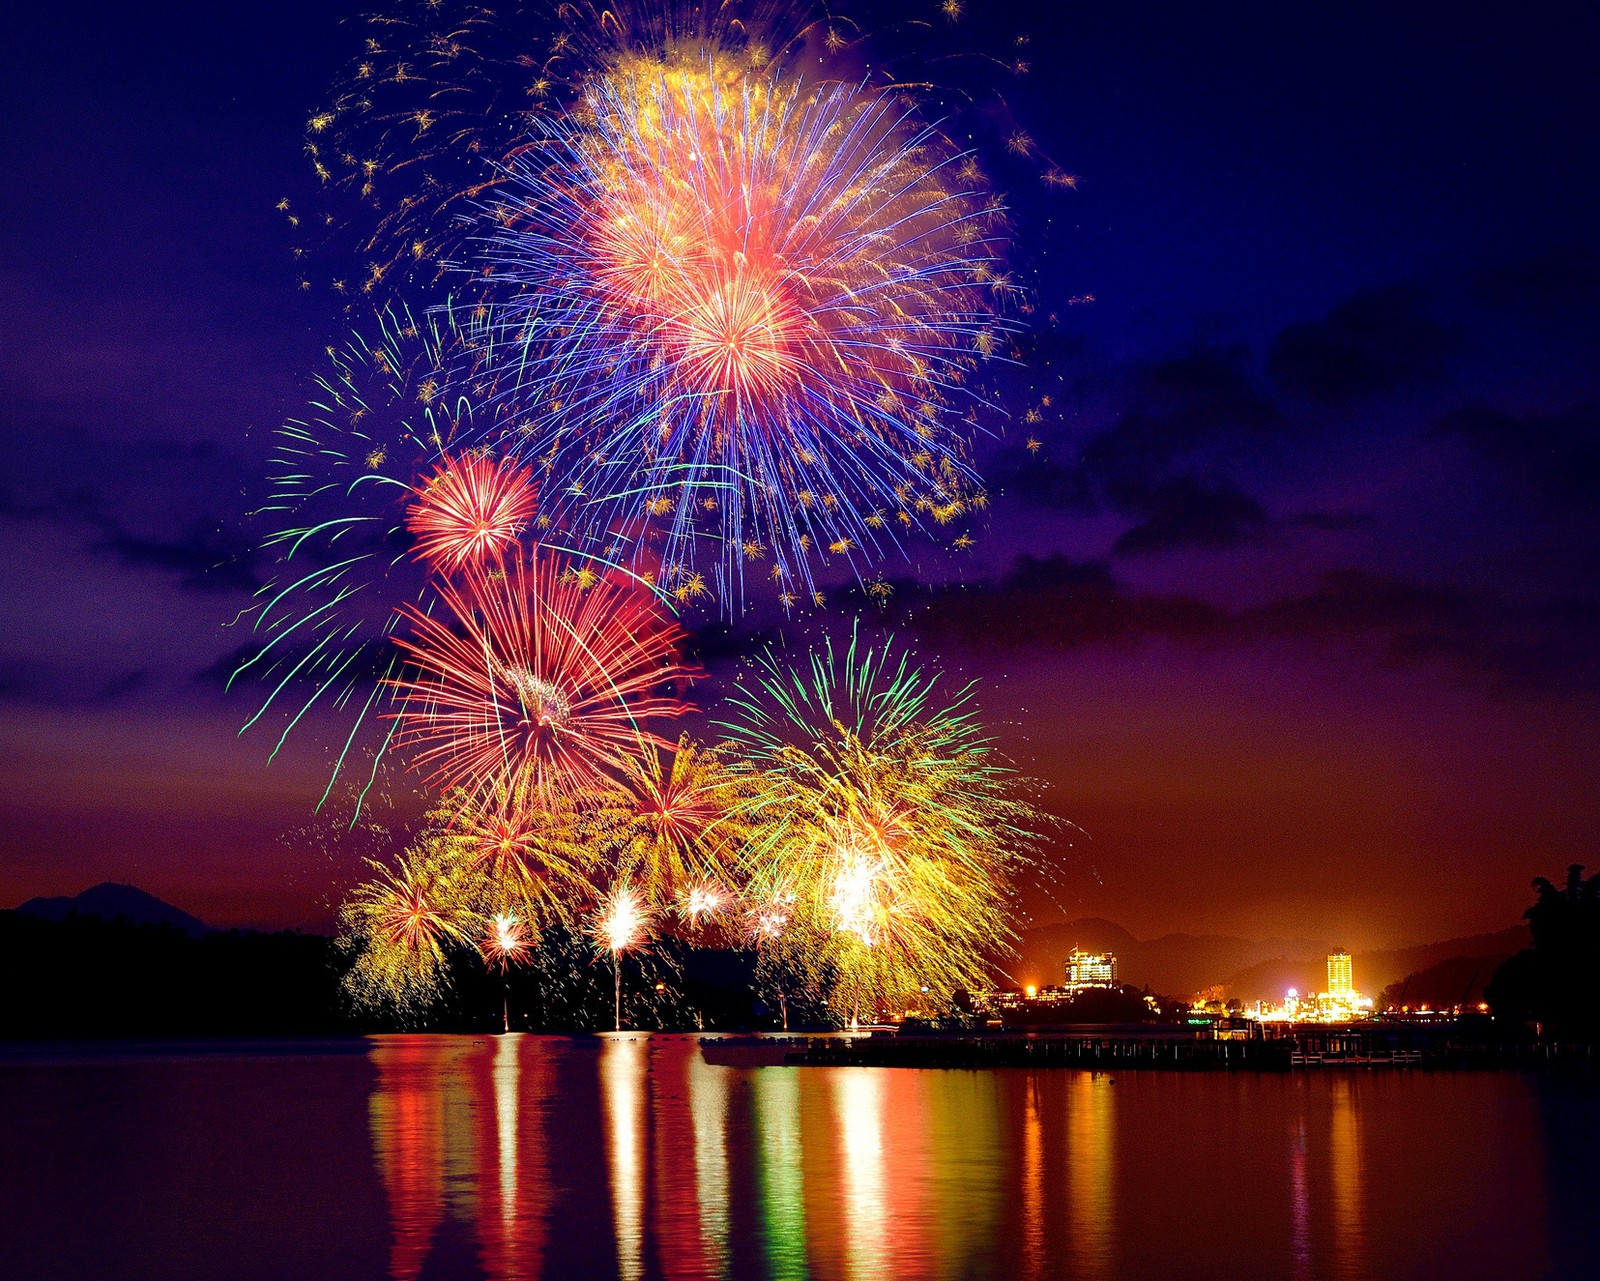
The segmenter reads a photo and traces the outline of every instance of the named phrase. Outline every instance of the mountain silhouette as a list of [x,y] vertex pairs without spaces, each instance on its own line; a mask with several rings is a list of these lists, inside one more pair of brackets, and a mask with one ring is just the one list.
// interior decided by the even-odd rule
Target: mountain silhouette
[[135,886],[105,881],[71,897],[36,897],[25,902],[16,909],[21,914],[58,923],[73,914],[110,921],[121,919],[134,924],[173,926],[192,938],[210,933],[210,928],[195,917]]
[[[1500,961],[1527,944],[1528,930],[1524,924],[1496,932],[1398,948],[1355,953],[1352,958],[1353,978],[1359,991],[1376,999],[1390,984],[1401,983],[1408,977],[1463,958],[1474,958],[1485,968],[1482,984]],[[1274,958],[1215,980],[1226,986],[1229,996],[1248,1001],[1259,999],[1280,1000],[1289,987],[1304,993],[1324,990],[1327,982],[1325,956],[1284,956]],[[1459,990],[1451,1000],[1461,1000]]]
[[[1117,954],[1119,980],[1167,995],[1185,997],[1217,984],[1225,987],[1227,996],[1248,1002],[1259,999],[1281,1000],[1286,988],[1313,993],[1327,988],[1326,957],[1339,943],[1320,939],[1251,940],[1229,935],[1170,934],[1141,941],[1124,928],[1102,918],[1085,918],[1023,931],[1018,943],[1019,956],[1005,967],[1018,984],[1063,982],[1065,959],[1072,948]],[[1411,946],[1356,953],[1352,959],[1356,987],[1374,998],[1388,985],[1457,957],[1490,958],[1489,968],[1527,944],[1527,927],[1521,925],[1497,932]]]
[[1224,980],[1227,976],[1275,957],[1289,955],[1304,959],[1327,954],[1319,941],[1274,939],[1259,941],[1224,935],[1171,934],[1141,941],[1124,928],[1101,918],[1083,918],[1069,923],[1039,927],[1023,932],[1018,943],[1019,958],[1006,967],[1020,983],[1053,984],[1063,982],[1065,959],[1074,946],[1093,952],[1115,952],[1120,981],[1169,995],[1186,996]]

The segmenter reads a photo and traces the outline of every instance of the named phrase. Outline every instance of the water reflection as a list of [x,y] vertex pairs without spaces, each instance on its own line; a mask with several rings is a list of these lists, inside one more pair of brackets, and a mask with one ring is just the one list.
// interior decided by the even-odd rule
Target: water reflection
[[1363,1206],[1364,1189],[1361,1123],[1351,1078],[1342,1074],[1332,1079],[1332,1112],[1329,1140],[1332,1187],[1335,1275],[1344,1278],[1359,1278],[1367,1276]]
[[1295,1120],[1290,1150],[1291,1238],[1292,1281],[1306,1281],[1311,1275],[1311,1238],[1306,1123],[1303,1116]]
[[752,1088],[755,1130],[759,1138],[758,1181],[761,1201],[763,1258],[767,1275],[780,1281],[790,1281],[807,1276],[805,1188],[800,1110],[800,1071],[785,1069],[769,1069],[755,1073]]
[[379,1079],[370,1101],[369,1111],[377,1162],[390,1205],[394,1232],[389,1274],[398,1281],[409,1281],[419,1275],[443,1213],[443,1128],[441,1084],[435,1044],[425,1038],[395,1037],[375,1049],[373,1057]]
[[817,1278],[851,1281],[889,1277],[1069,1277],[1082,1281],[1165,1274],[1223,1278],[1263,1271],[1296,1277],[1368,1277],[1380,1259],[1398,1276],[1430,1270],[1462,1278],[1508,1275],[1505,1266],[1548,1258],[1543,1156],[1536,1116],[1521,1077],[1192,1076],[1158,1073],[888,1071],[709,1067],[693,1038],[622,1034],[577,1042],[517,1035],[481,1041],[432,1037],[378,1038],[372,1048],[375,1079],[368,1107],[372,1149],[389,1220],[388,1274],[397,1279],[462,1276],[514,1281],[545,1277]]
[[834,1074],[842,1147],[846,1275],[854,1281],[885,1276],[886,1236],[885,1176],[882,1127],[885,1119],[883,1095],[888,1078],[887,1074],[846,1070]]
[[1025,1093],[1022,1150],[1023,1239],[1025,1247],[1026,1276],[1036,1278],[1045,1275],[1047,1261],[1045,1247],[1045,1205],[1044,1140],[1038,1075],[1030,1072]]
[[[729,1102],[729,1075],[725,1070],[708,1066],[699,1055],[687,1058],[688,1106],[692,1121],[696,1187],[701,1237],[705,1244],[703,1274],[720,1278],[727,1275],[730,1216],[730,1195],[727,1138]],[[663,1182],[671,1183],[670,1170]]]
[[1115,1236],[1114,1191],[1115,1092],[1113,1079],[1102,1074],[1082,1072],[1070,1076],[1068,1107],[1068,1205],[1073,1227],[1070,1239],[1074,1275],[1087,1281],[1111,1277]]
[[648,1045],[644,1037],[618,1036],[606,1041],[600,1068],[605,1099],[617,1263],[622,1281],[636,1281],[644,1274],[643,1251],[645,1177],[643,1154],[645,1117],[644,1078]]

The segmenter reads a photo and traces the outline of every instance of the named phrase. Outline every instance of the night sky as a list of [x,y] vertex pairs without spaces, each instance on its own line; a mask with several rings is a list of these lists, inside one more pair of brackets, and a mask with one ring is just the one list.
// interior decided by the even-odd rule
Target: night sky
[[[1505,927],[1526,905],[1529,879],[1593,857],[1600,685],[1600,288],[1597,15],[1590,6],[1066,4],[972,4],[966,20],[1029,33],[1027,77],[997,78],[1007,115],[1080,184],[1049,191],[1002,155],[992,165],[1018,213],[1017,265],[1036,302],[1024,368],[1007,374],[983,467],[995,498],[974,550],[885,569],[898,588],[886,621],[961,677],[982,679],[981,705],[1013,760],[1048,783],[1047,806],[1070,821],[1051,858],[1050,893],[1028,891],[1037,918],[1103,915],[1144,936],[1175,930],[1322,938],[1356,949]],[[0,904],[129,880],[215,923],[326,928],[363,855],[398,841],[418,802],[390,787],[381,831],[336,838],[348,814],[313,814],[339,734],[335,719],[303,724],[269,768],[276,732],[237,734],[256,703],[222,688],[250,594],[267,571],[245,514],[260,497],[271,430],[304,403],[308,376],[340,327],[329,297],[298,289],[278,200],[308,187],[301,133],[355,39],[342,4],[99,6],[55,2],[11,19],[0,191],[0,415],[9,465],[0,481]],[[707,652],[755,644],[757,618]],[[1052,402],[1036,427],[1019,420],[1045,394]],[[848,625],[846,593],[821,625]]]

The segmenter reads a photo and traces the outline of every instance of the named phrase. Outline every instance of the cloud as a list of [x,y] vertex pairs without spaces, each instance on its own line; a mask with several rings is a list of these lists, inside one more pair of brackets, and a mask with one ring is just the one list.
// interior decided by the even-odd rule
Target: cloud
[[1354,529],[1372,527],[1375,523],[1375,517],[1369,512],[1331,511],[1313,510],[1295,514],[1280,521],[1284,527],[1309,529],[1321,532],[1342,532]]
[[143,537],[126,530],[107,518],[101,518],[97,522],[102,533],[92,545],[94,550],[112,553],[122,564],[138,567],[153,567],[174,572],[183,588],[200,592],[255,592],[261,584],[251,565],[254,550],[230,540],[217,530],[196,526],[179,537],[167,539]]
[[1476,296],[1494,307],[1519,311],[1550,319],[1600,321],[1600,256],[1583,246],[1557,246],[1538,255],[1506,263],[1480,273],[1474,282]]
[[[56,522],[88,527],[96,532],[88,547],[94,553],[109,553],[125,566],[158,568],[175,573],[181,586],[197,592],[256,591],[262,584],[253,567],[259,553],[238,534],[229,532],[217,525],[193,524],[176,537],[147,536],[133,531],[109,511],[104,494],[81,486],[24,496],[11,489],[0,489],[0,517],[21,522]],[[206,450],[185,447],[173,450],[173,458],[198,458],[206,456]]]
[[1307,594],[1283,598],[1235,616],[1243,630],[1289,637],[1320,639],[1375,634],[1409,638],[1403,647],[1420,651],[1429,647],[1425,638],[1459,633],[1476,622],[1467,598],[1453,590],[1351,569],[1323,573],[1316,588]]
[[148,687],[151,683],[152,673],[148,667],[141,667],[121,674],[105,682],[96,693],[94,701],[99,704],[109,704],[117,702]]
[[1202,347],[1140,367],[1122,387],[1123,408],[1109,427],[1089,437],[1076,454],[1065,459],[1012,446],[998,453],[987,468],[994,487],[1007,497],[1052,510],[1089,515],[1108,508],[1136,519],[1118,541],[1116,551],[1130,553],[1154,552],[1187,546],[1228,547],[1259,537],[1270,524],[1260,504],[1229,479],[1202,479],[1194,472],[1200,460],[1264,440],[1284,427],[1280,411],[1253,386],[1248,351],[1239,347]]
[[1206,647],[1279,645],[1362,654],[1397,667],[1442,662],[1499,692],[1569,691],[1574,688],[1600,689],[1600,602],[1574,597],[1520,606],[1457,589],[1352,569],[1329,571],[1309,591],[1230,611],[1194,596],[1129,592],[1105,564],[1023,556],[1000,580],[938,589],[909,612],[907,623],[933,645],[954,643],[981,651],[999,648],[1045,652],[1137,645],[1152,640]]
[[1163,360],[1139,370],[1128,391],[1128,405],[1113,427],[1088,441],[1082,450],[1082,464],[1093,478],[1103,483],[1149,484],[1165,475],[1175,462],[1209,445],[1259,438],[1283,426],[1279,409],[1257,392],[1249,376],[1250,359],[1246,349],[1207,347]]
[[937,589],[931,601],[917,605],[910,617],[911,625],[933,641],[967,644],[981,650],[997,646],[1054,650],[1133,642],[1150,638],[1201,639],[1215,634],[1226,621],[1220,609],[1188,596],[1130,596],[1119,587],[1106,565],[1058,556],[1039,558],[1023,555],[1000,581]]
[[1140,554],[1184,547],[1221,548],[1232,547],[1261,538],[1270,522],[1261,504],[1227,481],[1208,483],[1194,476],[1182,476],[1127,495],[1120,507],[1138,512],[1144,519],[1117,538],[1113,551],[1124,554]]
[[1490,408],[1463,408],[1444,416],[1437,425],[1437,434],[1463,440],[1488,462],[1522,484],[1535,506],[1555,503],[1590,510],[1600,505],[1600,408],[1580,405],[1560,417],[1529,416],[1520,417]]
[[1425,292],[1414,286],[1400,285],[1361,294],[1336,307],[1323,320],[1287,326],[1274,340],[1268,358],[1268,371],[1282,389],[1323,404],[1338,405],[1396,388],[1437,371],[1443,359],[1457,344],[1456,334],[1427,314]]
[[0,659],[0,703],[57,708],[99,707],[118,703],[150,687],[153,683],[153,672],[148,666],[120,672],[108,678],[92,677],[65,662],[57,663],[17,658]]

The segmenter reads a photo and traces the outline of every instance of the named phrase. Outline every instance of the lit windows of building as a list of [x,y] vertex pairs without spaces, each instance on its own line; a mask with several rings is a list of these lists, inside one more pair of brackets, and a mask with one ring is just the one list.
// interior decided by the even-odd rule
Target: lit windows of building
[[1327,995],[1334,997],[1352,997],[1356,995],[1353,980],[1352,958],[1348,952],[1339,948],[1327,957]]
[[1066,991],[1071,995],[1091,988],[1108,988],[1117,986],[1117,962],[1114,953],[1086,953],[1075,947],[1069,955],[1065,965]]

